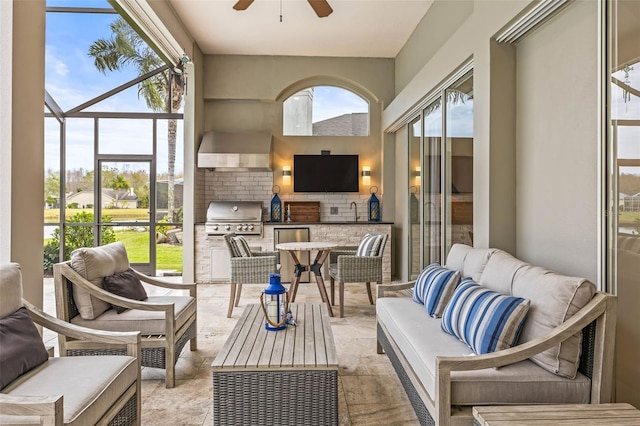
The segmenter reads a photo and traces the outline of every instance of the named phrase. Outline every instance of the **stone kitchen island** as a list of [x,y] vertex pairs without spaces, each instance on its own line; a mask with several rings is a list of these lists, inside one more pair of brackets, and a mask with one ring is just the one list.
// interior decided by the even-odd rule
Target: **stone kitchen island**
[[[391,282],[391,276],[392,240],[391,236],[392,222],[382,222],[352,221],[338,222],[327,221],[323,222],[264,222],[263,236],[245,236],[251,247],[266,251],[274,251],[274,228],[309,228],[309,241],[329,241],[334,242],[341,246],[357,246],[362,236],[369,232],[387,233],[389,237],[383,256],[383,282]],[[205,233],[205,224],[196,224],[195,229],[195,274],[197,283],[229,283],[229,255],[224,240],[222,236],[210,236]],[[280,254],[286,256],[286,252]],[[327,275],[325,270],[323,276]]]

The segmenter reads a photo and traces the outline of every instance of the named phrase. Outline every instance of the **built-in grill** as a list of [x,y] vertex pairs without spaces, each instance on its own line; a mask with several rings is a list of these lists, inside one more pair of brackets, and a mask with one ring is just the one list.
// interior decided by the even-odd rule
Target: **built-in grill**
[[208,207],[206,219],[205,230],[208,235],[223,235],[230,232],[233,232],[239,235],[262,235],[262,202],[258,201],[211,201]]

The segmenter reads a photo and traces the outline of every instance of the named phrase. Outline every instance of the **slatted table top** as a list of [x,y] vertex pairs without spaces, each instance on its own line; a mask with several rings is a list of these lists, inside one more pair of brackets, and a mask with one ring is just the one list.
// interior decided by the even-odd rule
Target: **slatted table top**
[[212,364],[213,370],[254,370],[287,369],[293,370],[308,369],[337,369],[338,364],[334,341],[326,305],[321,303],[292,303],[290,309],[298,326],[288,325],[286,329],[278,331],[267,331],[264,326],[264,314],[259,304],[251,304],[246,307],[220,352]]
[[502,426],[561,425],[600,426],[605,425],[609,426],[626,425],[640,425],[640,411],[629,404],[617,403],[615,404],[571,405],[541,405],[519,406],[488,406],[482,407],[478,406],[473,408],[474,419],[480,426]]

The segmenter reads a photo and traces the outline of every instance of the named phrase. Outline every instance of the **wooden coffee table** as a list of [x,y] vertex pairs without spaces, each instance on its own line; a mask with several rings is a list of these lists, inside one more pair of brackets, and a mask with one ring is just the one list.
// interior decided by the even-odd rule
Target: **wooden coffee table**
[[473,407],[474,425],[483,426],[497,426],[562,425],[599,426],[640,425],[640,411],[629,404],[617,403],[613,404],[544,405],[512,406],[479,406]]
[[213,416],[215,425],[247,425],[264,424],[283,425],[287,424],[304,425],[308,424],[337,425],[338,419],[337,384],[338,362],[328,313],[325,303],[293,303],[291,309],[297,327],[289,325],[284,331],[266,331],[264,325],[264,314],[259,304],[251,304],[246,307],[223,347],[212,364],[213,376]]

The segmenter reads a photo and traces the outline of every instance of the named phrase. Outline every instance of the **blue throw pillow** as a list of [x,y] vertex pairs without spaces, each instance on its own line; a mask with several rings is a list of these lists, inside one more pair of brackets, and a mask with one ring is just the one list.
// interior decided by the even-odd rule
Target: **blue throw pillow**
[[460,280],[460,272],[442,267],[439,263],[435,262],[425,268],[419,275],[414,285],[413,300],[424,305],[428,314],[435,318],[439,318],[442,314]]
[[530,306],[530,300],[517,297],[503,295],[479,285],[469,278],[464,278],[456,289],[449,303],[443,312],[441,326],[444,331],[455,336],[465,343],[477,354],[483,354],[501,350],[514,346],[517,342]]

